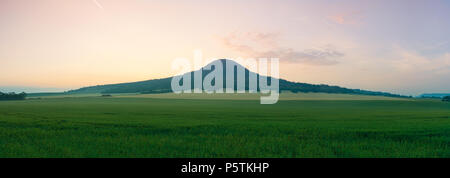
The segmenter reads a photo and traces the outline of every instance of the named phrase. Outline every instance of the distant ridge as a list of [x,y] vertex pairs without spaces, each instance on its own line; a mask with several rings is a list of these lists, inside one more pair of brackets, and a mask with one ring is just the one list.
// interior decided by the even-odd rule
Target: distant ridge
[[421,95],[418,97],[425,98],[442,98],[446,96],[450,96],[450,93],[425,93]]
[[[81,93],[101,93],[105,94],[120,93],[167,93],[172,92],[171,87],[171,83],[172,77],[165,78],[135,82],[114,84],[100,85],[95,86],[85,87],[78,89],[66,92],[70,94]],[[280,78],[279,83],[281,92],[288,91],[296,93],[299,92],[330,93],[350,94],[371,95],[377,96],[400,97],[407,97],[401,95],[393,94],[385,92],[379,92],[357,89],[350,89],[337,86],[331,86],[323,84],[318,85],[312,84],[293,82],[288,81]],[[250,73],[255,74],[247,69],[245,67],[246,85],[246,90],[248,90],[248,77]],[[231,60],[223,59],[219,59],[223,64],[231,62],[237,66],[241,66],[241,65]],[[206,70],[202,68],[203,72],[203,78],[212,70]],[[223,65],[224,69],[224,88],[226,85],[226,77],[225,73],[226,65]],[[255,75],[259,78],[259,74]],[[191,74],[195,73],[192,70]],[[191,75],[193,79],[194,75]],[[270,82],[270,76],[269,79]]]

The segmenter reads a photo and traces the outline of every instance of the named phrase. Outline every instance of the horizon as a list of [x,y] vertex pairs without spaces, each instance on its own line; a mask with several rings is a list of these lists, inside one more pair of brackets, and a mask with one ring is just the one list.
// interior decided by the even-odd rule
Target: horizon
[[[58,88],[40,88],[30,87],[12,86],[8,86],[4,87],[0,86],[0,92],[8,93],[10,92],[21,93],[19,92],[32,93],[58,93],[69,92],[74,90],[78,90],[82,88],[88,87],[101,86],[99,85],[95,85],[91,86],[86,86],[78,88],[64,88],[66,89]],[[242,64],[234,60],[230,59],[214,59],[216,60],[208,61],[203,61],[205,66],[213,63],[215,61],[221,61],[225,60],[227,62],[232,61],[230,62],[235,63],[240,66],[245,68],[247,70],[252,71],[242,65]],[[421,94],[413,96],[414,95],[410,95],[409,96],[418,97],[425,95],[433,95],[446,94],[450,94],[448,93],[421,93]],[[159,78],[157,79],[152,79],[146,80],[144,81],[154,80],[165,79],[163,78]],[[134,81],[130,82],[123,82],[126,83],[143,82],[141,81]],[[112,83],[110,84],[103,84],[101,85],[122,84],[120,83]],[[194,72],[199,69],[194,69],[190,72]],[[385,92],[383,91],[374,91],[377,92]],[[349,88],[352,89],[359,89],[357,88]],[[254,72],[259,74],[259,72],[257,72],[253,71]],[[297,82],[295,81],[288,81],[291,82]],[[393,94],[398,94],[396,93],[390,93]],[[408,95],[401,95],[404,96],[408,96]],[[315,84],[318,85],[322,85],[320,84]],[[204,66],[202,66],[202,70],[203,68]],[[270,74],[267,76],[271,76]],[[171,76],[169,77],[173,77],[175,76]],[[344,86],[340,86],[338,87],[342,87]],[[363,90],[365,89],[360,89]]]
[[[193,59],[193,50],[202,49],[205,58],[243,58],[275,57],[280,59],[280,78],[290,81],[314,84],[336,85],[341,87],[416,96],[425,93],[450,93],[450,37],[448,33],[450,29],[450,3],[445,1],[360,1],[296,1],[286,0],[281,3],[269,0],[257,1],[210,1],[198,0],[189,2],[172,0],[167,1],[73,0],[62,1],[54,0],[1,0],[0,5],[0,61],[0,91],[31,91],[46,92],[65,91],[90,86],[141,81],[169,77],[175,74],[170,65],[175,58],[182,57]],[[217,13],[217,9],[221,9],[223,13]]]

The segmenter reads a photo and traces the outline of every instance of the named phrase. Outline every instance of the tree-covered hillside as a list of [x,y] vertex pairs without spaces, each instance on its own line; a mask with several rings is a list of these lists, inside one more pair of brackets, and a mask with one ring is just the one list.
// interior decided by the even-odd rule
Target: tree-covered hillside
[[[68,93],[163,93],[172,92],[171,85],[172,77],[167,78],[151,80],[136,82],[116,84],[102,85],[81,88],[76,90],[69,91]],[[356,89],[350,89],[337,86],[331,86],[323,84],[318,85],[303,83],[291,82],[280,78],[279,83],[280,91],[301,92],[330,93],[354,94],[369,95],[383,96],[398,97],[405,97],[403,96],[389,93],[385,92],[376,92],[364,90]],[[245,81],[246,87],[244,88],[248,91],[249,79],[250,74],[255,75],[259,78],[259,74],[254,73],[245,68]],[[221,59],[220,61],[224,64],[229,62],[235,65],[234,76],[237,74],[236,69],[243,66],[233,61],[229,60]],[[226,87],[226,65],[222,65],[224,74],[223,86]],[[208,70],[202,69],[203,78],[211,72],[214,68],[212,70]],[[191,85],[193,89],[194,74],[195,71],[191,71]],[[237,88],[236,85],[237,82],[235,78],[234,82],[235,89]],[[269,85],[271,80],[269,76]]]

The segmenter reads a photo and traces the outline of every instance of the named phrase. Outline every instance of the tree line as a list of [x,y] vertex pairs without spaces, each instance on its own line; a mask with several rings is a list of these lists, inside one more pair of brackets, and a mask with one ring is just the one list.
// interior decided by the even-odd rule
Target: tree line
[[0,92],[0,100],[24,100],[26,97],[26,93],[22,92],[17,94],[13,92],[7,93]]

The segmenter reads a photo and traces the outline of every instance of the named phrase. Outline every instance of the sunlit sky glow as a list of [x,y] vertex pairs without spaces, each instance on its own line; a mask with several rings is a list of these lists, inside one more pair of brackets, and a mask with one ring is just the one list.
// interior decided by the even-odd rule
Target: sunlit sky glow
[[178,57],[193,58],[193,50],[201,49],[205,58],[268,57],[279,57],[281,62],[280,76],[287,80],[310,83],[322,83],[347,87],[414,95],[427,92],[450,92],[450,2],[435,0],[357,0],[353,1],[247,0],[113,0],[0,0],[0,90],[24,87],[57,90],[73,89],[93,85],[136,81],[167,77],[178,72],[171,70],[171,61]]

